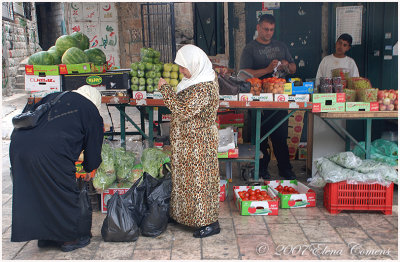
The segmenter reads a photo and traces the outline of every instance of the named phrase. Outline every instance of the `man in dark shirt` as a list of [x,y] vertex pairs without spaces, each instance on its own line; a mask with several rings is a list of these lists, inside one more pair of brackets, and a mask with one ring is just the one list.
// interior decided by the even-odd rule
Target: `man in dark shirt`
[[[275,71],[280,72],[279,78],[289,74],[294,74],[296,71],[296,65],[286,45],[282,42],[272,39],[275,28],[275,18],[271,15],[262,15],[257,25],[257,38],[246,45],[242,53],[240,63],[240,69],[245,71],[257,78],[261,79],[271,77]],[[289,153],[287,144],[288,130],[288,121],[285,121],[281,126],[272,133],[270,137],[272,142],[274,153],[278,161],[279,175],[287,179],[297,179],[292,170],[289,158]],[[270,156],[267,151],[268,145],[267,138],[259,145],[265,157],[260,161],[259,175],[265,179],[271,178],[267,168],[270,160]],[[261,136],[263,136],[275,125],[289,113],[280,109],[261,129]],[[262,121],[268,118],[274,111],[268,110],[264,110],[262,116]]]

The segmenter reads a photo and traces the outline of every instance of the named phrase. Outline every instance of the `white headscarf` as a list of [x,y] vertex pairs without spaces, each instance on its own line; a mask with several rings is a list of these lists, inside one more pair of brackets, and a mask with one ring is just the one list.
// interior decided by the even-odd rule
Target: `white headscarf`
[[85,85],[75,90],[72,91],[80,94],[92,102],[96,106],[98,110],[100,110],[101,104],[101,95],[99,91],[95,88],[89,85]]
[[212,64],[206,54],[198,47],[194,45],[188,45],[184,46],[178,50],[176,57],[174,62],[179,65],[188,69],[191,75],[191,76],[188,80],[185,76],[177,86],[177,93],[193,85],[203,82],[213,81],[215,78],[215,72],[212,67]]

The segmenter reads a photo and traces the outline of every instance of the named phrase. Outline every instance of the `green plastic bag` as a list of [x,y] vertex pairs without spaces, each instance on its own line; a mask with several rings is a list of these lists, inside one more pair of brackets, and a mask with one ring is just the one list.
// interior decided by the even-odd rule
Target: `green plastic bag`
[[[397,166],[398,164],[398,148],[396,144],[390,141],[382,139],[376,139],[378,140],[374,140],[371,144],[371,153],[370,158],[377,161],[381,162],[386,163],[392,166]],[[364,148],[365,150],[365,142],[361,142],[359,143],[362,148],[361,148],[358,146],[355,147],[352,152],[359,157],[363,159],[365,159],[365,154],[363,150],[361,149]]]

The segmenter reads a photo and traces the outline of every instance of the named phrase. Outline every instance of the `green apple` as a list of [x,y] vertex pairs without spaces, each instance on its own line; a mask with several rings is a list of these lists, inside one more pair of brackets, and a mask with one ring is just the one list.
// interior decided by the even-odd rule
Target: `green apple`
[[153,58],[152,60],[153,64],[156,64],[160,62],[159,58]]
[[162,75],[161,72],[156,72],[155,75],[155,77],[160,78],[161,78]]
[[157,72],[161,72],[163,68],[164,67],[160,64],[154,64],[153,67],[153,71]]
[[170,84],[170,80],[172,79],[169,78],[164,78],[165,81],[169,84]]
[[140,78],[145,76],[145,71],[143,70],[138,70],[137,72],[137,76]]
[[172,69],[172,64],[170,63],[165,63],[163,66],[163,71],[166,72],[170,72]]
[[145,70],[148,71],[152,70],[153,68],[153,64],[151,62],[147,62],[145,65]]
[[151,78],[147,78],[146,80],[146,84],[149,85],[153,85],[153,79]]
[[154,90],[152,91],[157,92],[158,92],[158,85],[154,85]]
[[153,85],[147,85],[146,90],[147,92],[152,93],[153,93],[154,89]]
[[158,83],[160,79],[160,78],[155,77],[154,79],[153,77],[153,83],[154,85],[158,85]]
[[130,71],[130,76],[133,77],[137,77],[138,75],[137,69],[136,71]]
[[178,84],[178,80],[176,79],[171,79],[170,81],[170,85],[173,86],[177,86]]
[[146,86],[144,85],[139,85],[139,91],[146,91]]
[[185,77],[184,76],[181,72],[179,75],[179,80],[181,80]]
[[170,78],[170,74],[171,75],[169,71],[165,71],[162,73],[162,77],[165,78]]
[[155,50],[154,49],[154,53],[153,51],[154,58],[160,58],[160,52]]
[[134,91],[138,91],[139,90],[139,86],[137,85],[131,85],[131,90]]
[[172,71],[174,72],[178,72],[179,70],[179,66],[177,64],[173,64],[172,67]]
[[170,74],[170,78],[173,79],[178,79],[178,72],[172,71]]
[[137,71],[138,69],[138,62],[133,63],[131,64],[131,68],[133,71]]
[[143,62],[139,62],[138,65],[138,70],[144,71],[145,69],[145,63]]
[[144,78],[139,78],[139,85],[145,85],[146,83],[146,79]]
[[146,78],[154,78],[156,75],[154,71],[150,71],[146,72]]
[[131,84],[134,85],[138,85],[139,83],[139,78],[137,77],[132,77],[131,80]]

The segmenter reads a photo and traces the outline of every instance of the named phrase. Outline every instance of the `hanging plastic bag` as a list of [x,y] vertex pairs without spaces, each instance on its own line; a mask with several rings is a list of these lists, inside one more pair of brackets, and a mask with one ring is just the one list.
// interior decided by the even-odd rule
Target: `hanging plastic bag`
[[[371,153],[370,158],[374,160],[388,164],[393,166],[397,166],[398,164],[398,149],[397,144],[393,143],[393,142],[382,139],[376,139],[378,140],[374,140],[371,144]],[[355,146],[355,147],[352,152],[359,157],[363,159],[365,159],[365,152],[361,149],[364,148],[365,150],[365,142],[360,142],[359,144],[362,148],[358,147],[360,146]]]
[[[151,192],[147,196],[147,200],[148,208],[144,215],[143,219],[140,226],[141,232],[142,235],[151,237],[155,237],[161,234],[166,230],[168,223],[169,210],[170,200],[172,188],[172,183],[170,174],[168,174],[161,179],[160,178],[156,186],[152,188]],[[155,178],[149,176],[152,181]]]
[[103,223],[101,231],[102,236],[105,242],[132,242],[137,240],[140,232],[138,226],[136,222],[132,216],[130,211],[124,202],[123,198],[117,193],[115,193],[108,202],[107,205],[108,206],[107,215]]
[[91,202],[89,198],[88,191],[88,182],[84,181],[83,184],[79,197],[80,217],[78,225],[78,231],[81,236],[91,236],[92,216],[92,207]]

